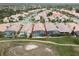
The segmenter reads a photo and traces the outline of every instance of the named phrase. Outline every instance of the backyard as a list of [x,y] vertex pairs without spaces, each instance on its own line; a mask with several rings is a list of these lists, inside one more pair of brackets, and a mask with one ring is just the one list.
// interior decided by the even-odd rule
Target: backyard
[[[67,36],[65,37],[59,37],[45,38],[38,38],[24,39],[17,39],[19,38],[15,39],[12,39],[8,38],[10,39],[6,38],[8,39],[4,38],[0,38],[0,48],[1,46],[0,50],[0,52],[1,50],[0,55],[9,55],[8,52],[8,51],[11,47],[15,49],[15,50],[12,50],[12,51],[19,51],[14,48],[16,47],[18,48],[17,49],[21,50],[17,47],[20,46],[23,46],[32,43],[30,44],[41,45],[41,47],[43,46],[45,46],[45,48],[48,48],[49,46],[52,51],[53,52],[45,54],[43,53],[44,56],[45,55],[50,55],[50,56],[54,55],[58,56],[56,55],[66,55],[64,56],[69,55],[67,56],[72,55],[70,56],[75,55],[79,55],[79,44],[78,46],[79,42],[79,40],[78,42],[79,38],[71,37]],[[23,52],[19,52],[21,51],[18,52],[22,53],[23,56],[24,52],[25,54],[26,55],[42,55],[42,53],[43,52],[45,52],[43,50],[44,48],[44,47],[42,48],[40,48],[39,47],[36,51],[35,48],[33,52],[29,52],[33,50],[31,50],[26,52],[23,51],[22,49]],[[39,52],[41,53],[38,52],[40,49],[41,49],[41,50],[42,52]],[[14,55],[21,55],[16,52],[17,54]],[[10,55],[13,53],[11,51],[11,54]]]

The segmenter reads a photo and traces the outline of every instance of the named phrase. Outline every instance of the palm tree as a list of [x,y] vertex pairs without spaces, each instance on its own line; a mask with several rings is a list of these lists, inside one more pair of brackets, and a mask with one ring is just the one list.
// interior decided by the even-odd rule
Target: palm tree
[[40,17],[40,21],[41,23],[45,23],[45,19],[41,16]]
[[32,30],[29,38],[32,38],[32,34],[34,29],[34,23],[32,23]]
[[74,29],[75,31],[75,26],[74,26],[72,31],[71,34],[74,35],[75,35]]
[[32,19],[31,19],[33,23],[32,24],[32,30],[29,38],[32,38],[32,34],[34,29],[34,25],[35,21],[34,23],[35,19],[32,15]]
[[20,27],[19,31],[16,33],[15,37],[20,33],[24,25],[21,24]]
[[45,23],[45,19],[41,16],[40,17],[40,22],[44,25],[46,37],[47,35],[48,37],[47,32],[47,31]]

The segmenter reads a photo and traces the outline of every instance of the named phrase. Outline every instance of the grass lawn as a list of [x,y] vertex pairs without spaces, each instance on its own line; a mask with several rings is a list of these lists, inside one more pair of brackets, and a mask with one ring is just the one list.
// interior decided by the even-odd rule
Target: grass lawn
[[[64,46],[54,45],[48,44],[46,45],[51,45],[53,50],[53,47],[56,49],[57,55],[66,56],[73,56],[77,55],[78,56],[79,55],[79,51],[76,51],[79,50],[79,47],[75,47],[68,46]],[[79,38],[68,36],[64,36],[66,37],[60,37],[46,38],[33,38],[29,40],[39,40],[50,41],[62,44],[79,44]],[[0,46],[3,47],[4,46],[3,50],[1,47],[0,51],[0,55],[4,55],[5,53],[6,52],[2,53],[1,51],[4,51],[4,47],[6,50],[7,48],[8,41],[6,44],[6,41],[4,45],[4,43],[1,44],[0,42]],[[12,39],[7,39],[9,38],[5,39],[7,38],[3,39],[5,38],[0,38],[0,40],[14,40]],[[20,41],[16,42],[12,42],[15,43],[20,43],[22,41],[18,42]],[[18,39],[13,39],[16,40],[20,40]],[[25,41],[21,43],[27,42]],[[77,48],[77,50],[75,49]],[[21,39],[22,39],[22,38],[21,37]],[[25,40],[25,39],[24,38],[24,40]],[[27,39],[26,38],[26,40],[27,40]],[[12,44],[12,43],[11,42],[11,44]]]
[[[56,52],[56,55],[65,56],[78,56],[79,55],[79,51],[76,51],[74,48],[76,47],[66,46],[61,46],[57,45],[45,44],[52,47],[50,48],[53,49],[54,48]],[[5,54],[7,51],[8,47],[12,45],[13,46],[14,45],[15,46],[19,44],[19,43],[23,44],[21,43],[28,43],[24,41],[25,42],[8,42],[10,43],[6,42],[8,43],[4,42],[6,43],[2,43],[1,42],[0,47],[2,47],[0,50],[0,55],[5,55]],[[79,48],[78,46],[77,48]],[[41,43],[40,42],[40,44],[41,44]],[[53,52],[52,51],[52,53],[53,53]]]
[[[56,50],[60,56],[78,56],[79,55],[79,51],[77,51],[73,48],[75,47],[63,46],[55,46],[56,48]],[[79,47],[78,46],[78,48],[79,48]]]
[[79,44],[79,38],[68,36],[64,36],[66,37],[61,37],[57,38],[59,37],[51,38],[32,38],[32,40],[43,40],[50,41],[62,44]]
[[[32,38],[28,40],[38,40],[49,41],[58,43],[63,44],[79,44],[79,38],[77,37],[65,36],[61,36],[63,37],[57,37],[45,38]],[[27,38],[18,38],[14,39],[13,37],[13,39],[9,38],[0,38],[0,40],[27,40]]]

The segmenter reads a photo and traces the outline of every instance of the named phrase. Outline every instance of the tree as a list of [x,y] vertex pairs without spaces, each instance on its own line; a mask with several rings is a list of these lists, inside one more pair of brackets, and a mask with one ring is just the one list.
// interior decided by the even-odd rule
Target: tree
[[34,16],[31,17],[32,25],[32,30],[30,34],[29,38],[32,38],[32,34],[34,29],[35,24],[34,26],[35,20]]
[[32,22],[36,21],[35,20],[34,16],[32,16],[31,19]]
[[52,14],[52,12],[50,12],[46,15],[49,16],[53,15]]
[[32,23],[32,30],[30,36],[30,38],[32,38],[32,34],[34,29],[34,23]]
[[45,19],[41,16],[40,17],[40,21],[41,23],[45,23]]
[[18,20],[23,20],[23,17],[21,16],[17,17],[20,19]]
[[45,23],[45,19],[41,16],[40,17],[40,22],[44,25],[46,37],[47,35],[48,37],[47,32],[47,31]]

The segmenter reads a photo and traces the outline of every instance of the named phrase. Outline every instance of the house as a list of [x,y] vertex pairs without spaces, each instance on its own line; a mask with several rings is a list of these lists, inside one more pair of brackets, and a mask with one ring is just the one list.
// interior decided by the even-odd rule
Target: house
[[0,37],[3,37],[3,32],[6,31],[7,27],[8,26],[9,26],[8,22],[7,24],[0,24]]
[[43,24],[41,23],[35,23],[33,28],[32,31],[32,37],[41,37],[45,36],[45,29]]
[[76,24],[74,32],[75,31],[79,31],[79,24]]
[[67,25],[71,31],[71,34],[74,35],[79,36],[79,24],[73,23],[67,23]]
[[59,12],[53,11],[55,12],[52,12],[54,17],[59,17],[63,15]]
[[76,25],[73,31],[74,31],[74,35],[79,36],[79,24],[76,24]]
[[8,23],[9,21],[9,17],[5,17],[3,20],[3,22]]
[[31,33],[32,29],[32,23],[26,23],[28,24],[24,24],[24,25],[20,32],[17,36],[18,37],[29,37]]
[[6,30],[7,26],[11,26],[10,25],[9,23],[5,24],[7,23],[3,24],[0,24],[0,32],[4,32]]
[[11,38],[15,37],[16,36],[18,31],[19,31],[20,27],[20,25],[18,24],[11,24],[8,26],[6,26],[6,29],[3,33],[4,37]]
[[18,22],[20,20],[15,16],[10,16],[9,19],[10,17],[9,22]]
[[65,35],[66,34],[67,35],[71,33],[71,29],[66,25],[68,24],[62,23],[57,23],[56,26],[57,26],[59,31],[61,34],[61,35]]
[[37,15],[33,18],[35,18],[35,21],[40,21],[40,17],[41,16]]
[[72,31],[74,27],[78,26],[77,25],[76,23],[67,23],[68,28]]
[[46,28],[48,36],[59,36],[60,35],[60,31],[59,33],[58,29],[54,23],[48,22],[49,23],[45,23]]
[[9,37],[9,38],[14,36],[14,31],[12,30],[10,30],[10,26],[6,26],[6,29],[3,33],[4,38],[5,37]]

